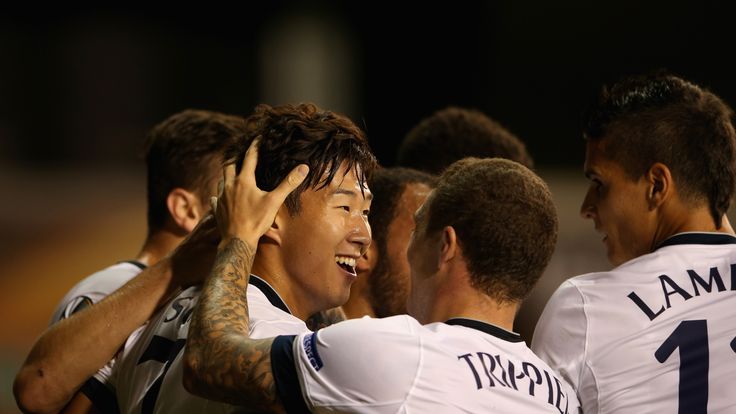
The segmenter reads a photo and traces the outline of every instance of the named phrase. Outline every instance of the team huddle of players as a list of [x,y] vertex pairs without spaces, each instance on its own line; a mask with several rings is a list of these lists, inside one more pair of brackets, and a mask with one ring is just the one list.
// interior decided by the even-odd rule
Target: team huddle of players
[[736,379],[736,237],[726,215],[736,188],[736,140],[732,110],[712,92],[671,74],[657,73],[626,78],[603,89],[584,118],[585,174],[591,182],[580,211],[601,234],[613,270],[577,276],[564,282],[550,299],[538,323],[530,349],[512,329],[516,312],[543,272],[555,248],[558,223],[553,198],[519,139],[479,112],[449,107],[420,122],[400,145],[397,168],[380,168],[363,133],[348,117],[307,104],[259,107],[247,118],[191,109],[171,116],[151,131],[146,146],[149,232],[138,258],[114,265],[84,279],[66,295],[16,377],[14,393],[23,412],[209,413],[213,412],[516,413],[736,413],[736,400],[728,391]]

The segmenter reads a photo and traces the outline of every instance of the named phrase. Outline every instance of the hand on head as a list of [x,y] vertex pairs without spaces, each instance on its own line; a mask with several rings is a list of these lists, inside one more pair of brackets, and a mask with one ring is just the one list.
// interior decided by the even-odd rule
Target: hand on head
[[211,201],[218,228],[222,239],[221,243],[225,243],[231,239],[238,238],[253,247],[257,245],[258,239],[269,229],[280,207],[284,202],[289,194],[303,182],[309,171],[308,165],[302,164],[295,167],[273,191],[268,192],[260,190],[257,186],[255,174],[258,157],[258,138],[251,143],[245,155],[242,169],[238,175],[234,164],[229,164],[224,167],[223,174],[222,190],[219,197],[213,197]]

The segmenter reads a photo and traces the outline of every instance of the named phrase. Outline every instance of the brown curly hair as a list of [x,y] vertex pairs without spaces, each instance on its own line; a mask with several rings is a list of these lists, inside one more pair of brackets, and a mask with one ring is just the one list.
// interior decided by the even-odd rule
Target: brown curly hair
[[453,226],[469,270],[474,287],[501,302],[517,302],[523,300],[529,293],[547,265],[554,250],[557,237],[558,223],[556,211],[551,194],[544,181],[527,168],[516,162],[499,158],[484,159],[466,158],[451,165],[441,177],[429,201],[426,232],[430,234],[440,231],[446,226]]
[[166,199],[171,190],[178,187],[197,193],[205,206],[212,194],[207,193],[207,185],[221,173],[219,168],[226,150],[245,135],[245,123],[242,117],[209,111],[189,109],[175,114],[153,127],[147,137],[144,149],[147,172],[147,185],[148,219],[149,233],[162,227],[169,216]]

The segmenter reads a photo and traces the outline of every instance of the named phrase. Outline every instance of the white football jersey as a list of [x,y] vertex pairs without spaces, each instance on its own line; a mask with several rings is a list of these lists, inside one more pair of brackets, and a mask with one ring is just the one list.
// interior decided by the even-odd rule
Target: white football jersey
[[655,251],[629,261],[610,271],[578,276],[563,283],[549,301],[536,327],[532,348],[576,388],[584,413],[736,413],[736,398],[731,387],[736,383],[736,250],[736,238],[729,235],[712,233],[682,233],[669,238]]
[[[183,386],[183,350],[186,340],[192,312],[201,292],[201,286],[196,286],[183,291],[152,319],[132,348],[125,350],[116,365],[110,381],[116,392],[120,413],[229,413],[238,411],[238,407],[208,400],[190,394]],[[287,306],[270,285],[256,276],[250,275],[250,286],[247,291],[251,326],[250,335],[255,338],[263,338],[286,334],[298,334],[308,330],[304,322],[291,314]]]
[[403,315],[382,319],[365,318],[346,321],[315,332],[292,337],[281,336],[275,340],[271,354],[277,391],[288,412],[395,413],[578,413],[578,403],[573,390],[527,347],[519,335],[480,321],[460,318],[423,326],[413,318]]
[[[87,277],[75,285],[64,297],[57,306],[50,323],[52,325],[82,309],[98,302],[122,286],[147,267],[138,261],[126,261],[118,263],[93,274]],[[105,412],[115,408],[114,393],[106,386],[116,360],[114,357],[91,378],[85,382],[80,391],[93,401],[98,408]],[[135,340],[135,333],[128,338],[126,344]]]
[[147,267],[140,262],[132,261],[126,261],[118,263],[93,274],[80,281],[70,290],[67,293],[57,306],[51,320],[50,325],[54,324],[87,306],[98,302],[119,288]]

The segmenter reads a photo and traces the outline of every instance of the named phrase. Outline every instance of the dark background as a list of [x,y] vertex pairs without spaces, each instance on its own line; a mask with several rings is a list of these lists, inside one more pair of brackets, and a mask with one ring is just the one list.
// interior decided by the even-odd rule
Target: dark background
[[576,0],[563,2],[522,1],[506,2],[458,1],[428,2],[384,1],[305,2],[287,1],[241,2],[238,7],[201,3],[96,9],[34,5],[19,7],[0,6],[0,264],[0,413],[17,412],[11,394],[12,379],[35,338],[42,332],[62,295],[81,278],[112,263],[134,257],[145,235],[145,172],[139,155],[146,131],[166,117],[185,108],[200,108],[247,115],[258,103],[311,102],[347,114],[366,130],[381,163],[392,166],[399,141],[418,120],[450,104],[477,108],[494,117],[525,141],[542,177],[549,183],[561,218],[556,253],[530,299],[523,304],[515,329],[529,341],[537,318],[551,292],[568,276],[607,268],[604,249],[591,225],[576,214],[587,184],[581,174],[584,148],[579,128],[580,115],[602,84],[625,75],[666,68],[711,89],[731,104],[736,104],[736,66],[733,62],[734,16],[727,2],[593,2]]
[[[145,131],[164,117],[189,106],[247,115],[258,102],[279,103],[278,99],[313,100],[319,105],[348,114],[366,130],[382,163],[392,165],[398,140],[421,118],[449,104],[474,107],[496,118],[524,140],[540,166],[578,166],[582,159],[579,123],[580,114],[602,83],[624,75],[665,68],[711,88],[732,104],[736,99],[736,84],[730,80],[736,69],[732,63],[733,19],[730,8],[719,2],[513,2],[450,1],[433,5],[405,2],[267,2],[243,2],[239,9],[201,4],[188,6],[74,11],[11,10],[0,17],[0,160],[46,165],[85,162],[108,165],[135,161]],[[272,94],[264,85],[265,78],[291,88],[290,94]],[[321,94],[310,95],[308,85],[313,74],[322,71]],[[321,49],[327,52],[309,54],[309,32]],[[282,56],[266,68],[263,61]],[[301,72],[301,79],[286,81],[278,78],[292,78]]]

